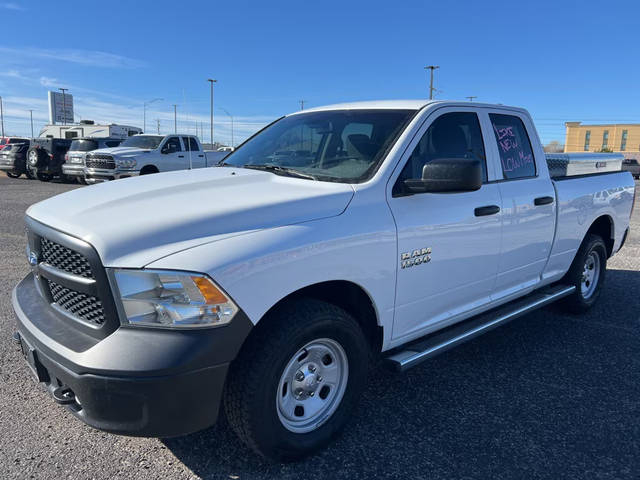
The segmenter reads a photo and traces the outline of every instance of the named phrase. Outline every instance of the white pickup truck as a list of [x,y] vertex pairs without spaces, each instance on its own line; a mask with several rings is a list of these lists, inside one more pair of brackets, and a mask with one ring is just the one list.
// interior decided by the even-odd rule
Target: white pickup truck
[[94,183],[128,177],[168,171],[201,168],[210,166],[219,161],[221,157],[209,154],[203,150],[199,140],[196,136],[188,135],[154,135],[142,134],[129,137],[117,147],[94,150],[86,155],[85,160],[84,176],[87,183]]
[[616,157],[555,157],[553,179],[531,119],[526,110],[505,106],[438,101],[382,101],[339,105],[307,110],[283,117],[243,144],[217,168],[147,176],[71,191],[31,206],[27,212],[29,274],[12,292],[17,319],[16,339],[38,380],[78,418],[97,428],[116,433],[147,436],[169,436],[190,433],[215,423],[221,404],[232,427],[249,446],[266,457],[281,460],[299,458],[325,445],[346,423],[365,386],[371,357],[380,357],[401,371],[501,324],[559,299],[571,312],[583,312],[595,303],[602,290],[608,259],[625,244],[635,193],[630,173],[610,171]]

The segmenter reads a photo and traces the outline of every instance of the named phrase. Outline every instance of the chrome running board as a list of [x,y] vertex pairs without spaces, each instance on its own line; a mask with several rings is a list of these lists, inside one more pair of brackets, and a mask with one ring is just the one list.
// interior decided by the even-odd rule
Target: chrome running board
[[392,364],[398,371],[404,371],[424,361],[519,317],[567,296],[575,291],[576,286],[556,285],[530,294],[472,318],[426,336],[393,350],[386,360]]

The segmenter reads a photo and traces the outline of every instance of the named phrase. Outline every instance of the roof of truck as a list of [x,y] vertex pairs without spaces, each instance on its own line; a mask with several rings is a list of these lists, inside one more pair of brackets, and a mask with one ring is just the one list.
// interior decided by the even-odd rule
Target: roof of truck
[[405,100],[389,100],[363,101],[335,104],[310,108],[292,113],[291,115],[316,111],[362,109],[393,109],[418,110],[430,104],[444,104],[454,106],[462,105],[478,107],[497,107],[522,110],[518,107],[513,107],[497,104],[488,104],[475,102],[444,100],[409,99]]

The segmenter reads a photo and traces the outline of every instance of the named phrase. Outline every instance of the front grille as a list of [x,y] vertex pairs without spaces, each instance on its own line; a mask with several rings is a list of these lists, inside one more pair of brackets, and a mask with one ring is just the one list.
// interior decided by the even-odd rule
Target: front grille
[[87,156],[85,160],[85,164],[87,168],[112,169],[116,168],[115,162],[112,157],[104,158],[100,158],[96,156],[90,156],[92,157]]
[[48,284],[54,302],[63,309],[90,323],[98,326],[103,324],[105,320],[104,310],[101,302],[98,298],[74,291],[49,280]]
[[43,237],[41,240],[41,249],[42,259],[47,263],[54,267],[72,274],[78,275],[87,278],[94,278],[89,261],[83,255]]

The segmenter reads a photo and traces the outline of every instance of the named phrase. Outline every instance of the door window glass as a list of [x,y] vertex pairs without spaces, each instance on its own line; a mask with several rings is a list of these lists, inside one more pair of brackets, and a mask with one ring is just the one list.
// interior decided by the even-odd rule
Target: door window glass
[[530,141],[524,125],[522,121],[519,117],[511,115],[495,114],[489,114],[498,147],[503,173],[505,179],[511,179],[527,177],[534,177],[536,174],[536,170],[534,158]]
[[435,159],[460,158],[480,159],[483,173],[483,180],[487,181],[485,153],[481,130],[477,114],[472,112],[452,112],[440,116],[430,126],[416,146],[402,172],[394,189],[394,193],[402,193],[404,187],[403,180],[408,179],[421,179],[424,165]]
[[182,150],[179,137],[170,137],[167,141],[165,145],[165,146],[166,153],[171,153],[178,152],[182,151]]
[[199,151],[198,144],[195,139],[196,138],[190,137],[182,137],[185,148],[185,150],[190,151]]

